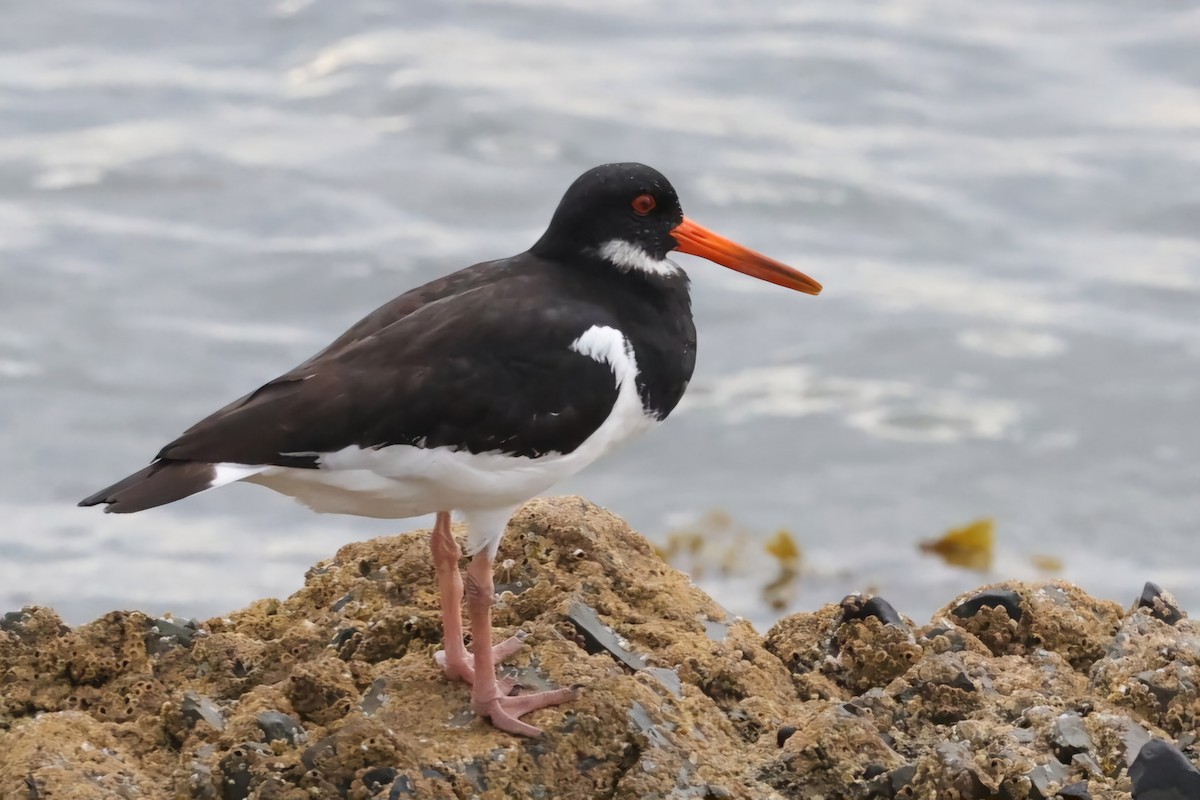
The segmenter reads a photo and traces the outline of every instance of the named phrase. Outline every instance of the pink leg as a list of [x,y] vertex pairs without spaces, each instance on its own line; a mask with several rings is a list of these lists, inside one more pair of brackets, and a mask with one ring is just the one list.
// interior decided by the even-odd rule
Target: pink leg
[[458,563],[461,556],[461,549],[451,533],[449,512],[438,512],[431,539],[431,547],[439,592],[442,617],[444,650],[435,654],[435,659],[449,678],[472,682],[473,672],[464,644],[461,608],[463,585]]
[[[541,730],[520,720],[520,716],[535,710],[574,699],[576,692],[572,689],[562,689],[512,696],[502,689],[495,677],[495,659],[492,647],[475,647],[473,654],[475,680],[472,687],[472,709],[477,715],[489,717],[496,728],[510,733],[532,736],[541,735]],[[484,552],[480,552],[472,560],[467,570],[466,581],[466,595],[473,639],[477,642],[491,641],[491,613],[494,595],[493,568],[492,559]]]
[[[474,670],[472,662],[464,645],[461,606],[463,594],[463,583],[459,567],[461,549],[451,533],[450,512],[438,512],[431,540],[431,544],[442,614],[444,650],[435,653],[435,659],[448,677],[470,683],[474,682]],[[491,648],[493,661],[499,662],[518,651],[522,647],[523,634],[518,634]],[[512,682],[500,680],[500,685],[506,692],[512,688]],[[490,637],[482,640],[490,642]]]

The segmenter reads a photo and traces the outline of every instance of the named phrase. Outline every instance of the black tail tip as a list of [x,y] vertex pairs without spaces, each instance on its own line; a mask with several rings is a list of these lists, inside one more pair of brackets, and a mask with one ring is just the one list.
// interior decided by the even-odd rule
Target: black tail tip
[[104,512],[123,514],[132,513],[167,504],[212,487],[215,476],[214,466],[206,462],[195,462],[160,459],[143,469],[94,494],[79,501],[78,506],[85,507],[105,504]]
[[97,495],[93,495],[78,502],[76,507],[87,507],[102,506],[103,513],[119,513],[125,510],[118,505],[118,499],[109,494],[103,494]]

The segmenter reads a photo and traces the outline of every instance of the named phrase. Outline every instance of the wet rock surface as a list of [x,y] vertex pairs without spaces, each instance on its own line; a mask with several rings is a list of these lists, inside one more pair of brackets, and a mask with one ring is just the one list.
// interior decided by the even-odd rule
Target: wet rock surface
[[224,617],[196,623],[118,611],[71,630],[48,608],[27,608],[0,616],[0,798],[256,800],[438,798],[1003,798],[1007,800],[1197,797],[1200,633],[1164,591],[1149,586],[1128,611],[1067,584],[996,584],[957,598],[921,627],[879,598],[857,596],[782,620],[764,636],[725,612],[653,553],[648,543],[616,517],[577,497],[529,503],[511,522],[498,559],[497,637],[527,631],[526,647],[504,667],[522,686],[583,686],[579,700],[530,715],[547,734],[531,741],[498,732],[470,714],[467,687],[446,681],[432,659],[442,642],[427,533],[352,544],[308,571],[304,588],[286,600],[264,600]]

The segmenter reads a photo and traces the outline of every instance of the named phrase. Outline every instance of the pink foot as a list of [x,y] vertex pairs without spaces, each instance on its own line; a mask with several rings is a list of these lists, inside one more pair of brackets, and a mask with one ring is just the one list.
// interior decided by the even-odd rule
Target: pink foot
[[[559,704],[572,699],[577,695],[574,689],[562,689],[510,696],[511,682],[497,680],[495,674],[496,656],[510,655],[521,646],[521,637],[514,637],[494,647],[475,647],[470,667],[472,674],[471,709],[476,715],[490,718],[492,725],[502,731],[525,736],[541,735],[541,730],[520,720],[521,716],[537,709]],[[486,549],[476,554],[468,567],[464,581],[473,641],[478,643],[491,642],[492,605],[494,600],[493,557]],[[461,649],[461,640],[447,640],[448,649],[460,647],[460,655],[465,655],[465,649]]]
[[[442,650],[436,652],[434,656],[436,662],[441,667],[448,678],[465,682],[474,685],[474,669],[471,656],[465,648],[453,648],[453,653]],[[493,662],[498,663],[518,652],[523,647],[523,643],[528,634],[524,631],[520,631],[515,635],[492,647]],[[515,685],[513,681],[498,678],[502,693],[507,695]]]
[[536,710],[576,699],[577,693],[575,689],[566,688],[512,696],[502,696],[483,701],[472,701],[472,710],[479,716],[486,716],[497,729],[514,734],[534,737],[542,734],[542,730],[520,720],[521,716]]

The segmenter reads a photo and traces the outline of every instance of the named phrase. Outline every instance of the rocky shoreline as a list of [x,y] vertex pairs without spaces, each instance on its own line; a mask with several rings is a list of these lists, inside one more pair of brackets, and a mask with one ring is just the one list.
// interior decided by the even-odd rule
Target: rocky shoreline
[[263,600],[225,617],[194,623],[118,611],[71,630],[49,609],[32,607],[0,616],[0,798],[62,800],[125,798],[236,800],[459,798],[944,798],[1180,800],[1200,797],[1196,728],[1200,705],[1200,633],[1169,596],[1151,585],[1129,611],[1065,583],[993,585],[953,600],[923,627],[900,615],[883,598],[857,597],[785,618],[762,637],[747,622],[731,618],[618,518],[578,497],[533,501],[513,519],[500,552],[495,623],[505,634],[525,629],[528,647],[510,661],[510,672],[527,687],[580,685],[579,700],[531,716],[546,735],[531,741],[498,732],[469,714],[467,688],[446,682],[431,658],[441,637],[427,532],[349,545],[308,572],[304,588],[286,600]]

